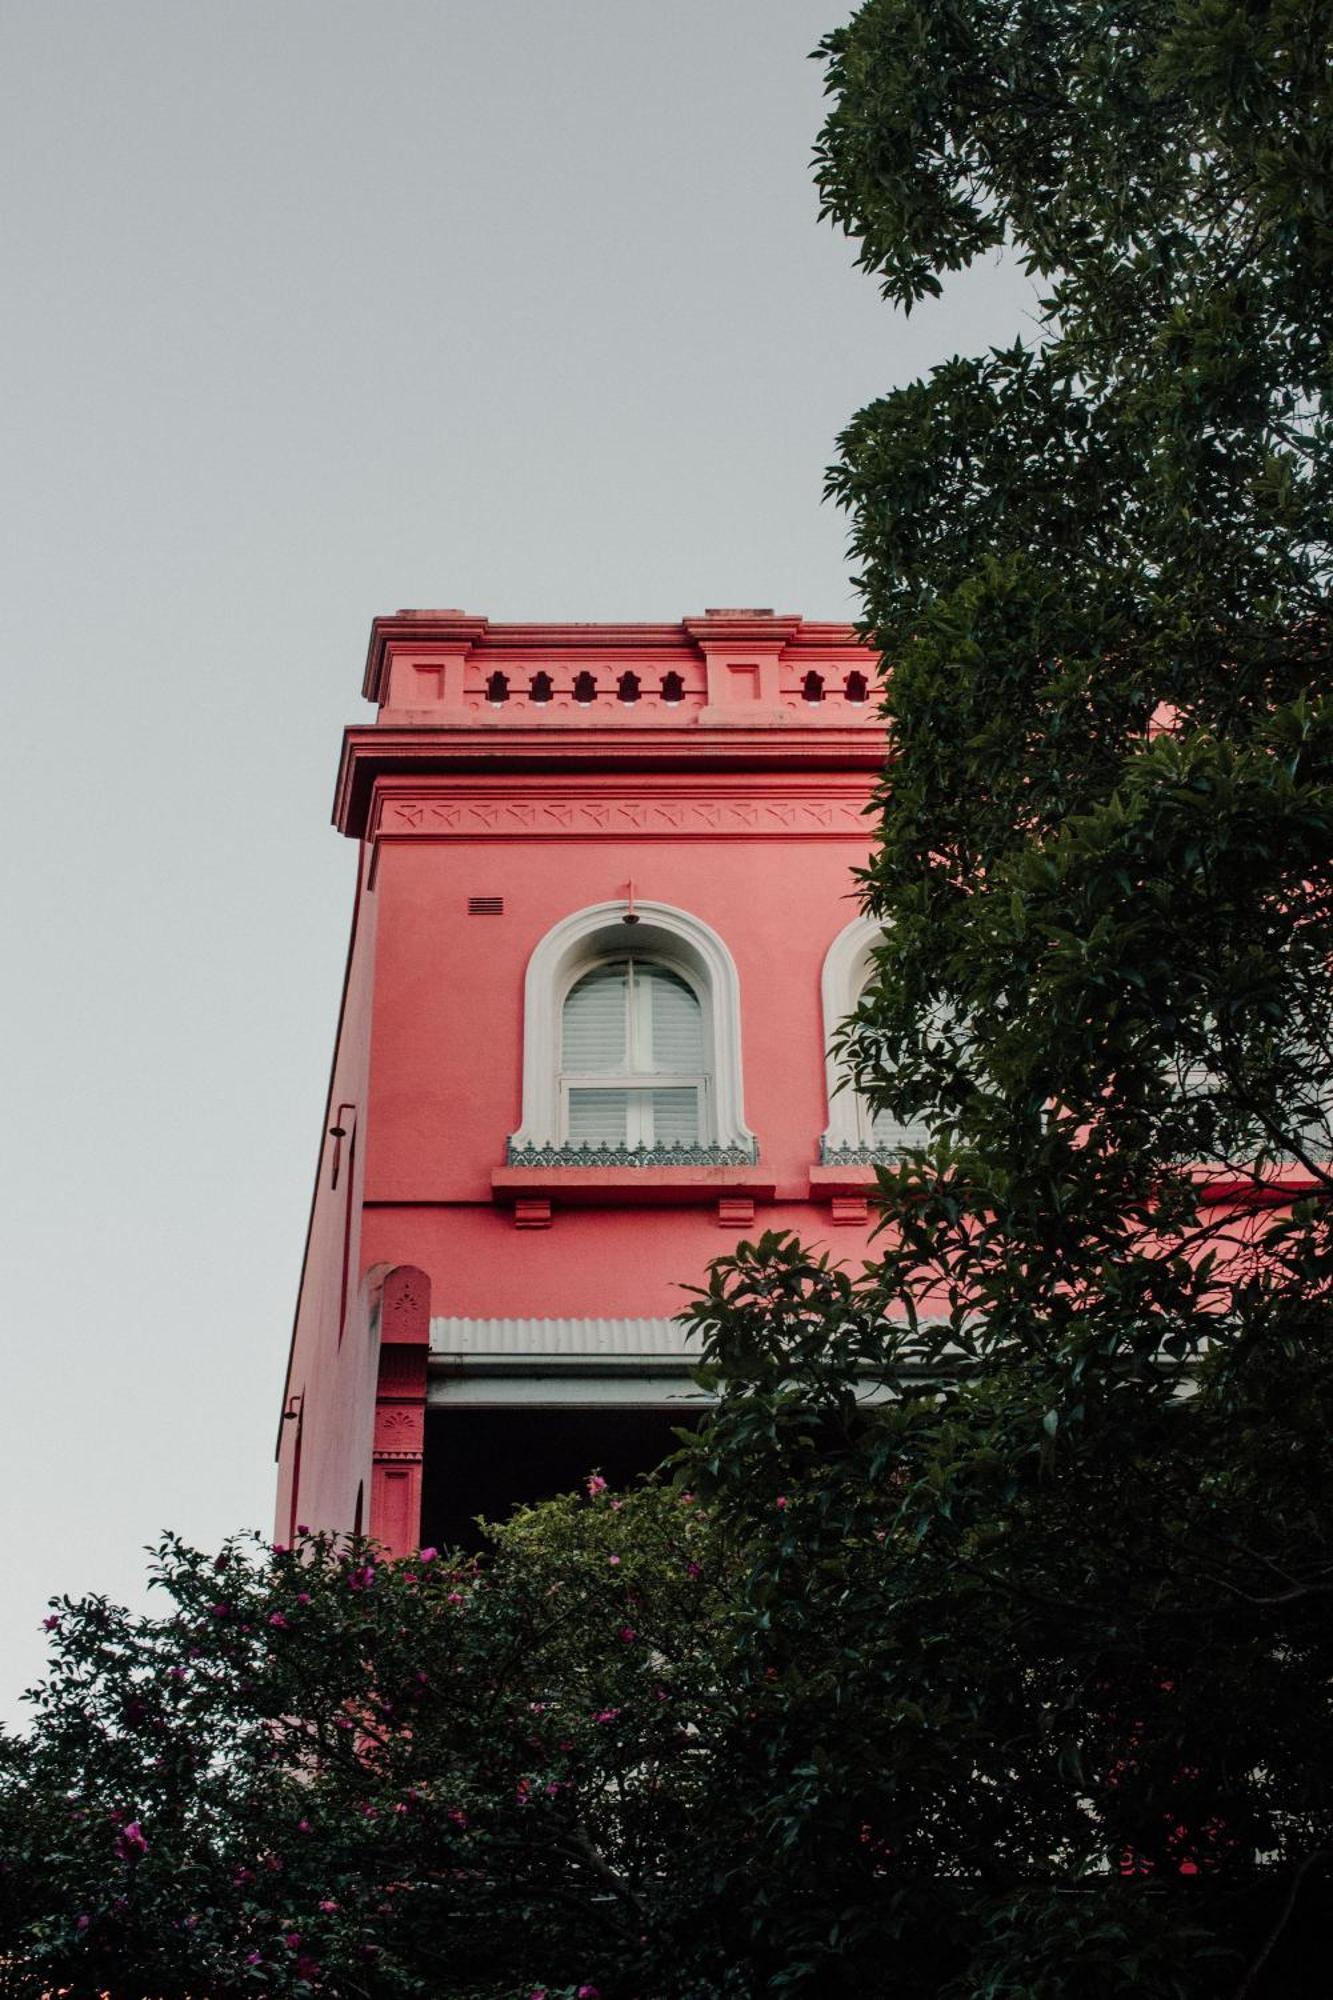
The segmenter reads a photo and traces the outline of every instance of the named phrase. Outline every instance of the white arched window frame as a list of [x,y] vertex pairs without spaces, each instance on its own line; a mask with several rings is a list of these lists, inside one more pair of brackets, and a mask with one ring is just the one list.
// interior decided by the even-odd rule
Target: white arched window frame
[[826,1059],[828,1123],[820,1142],[821,1157],[829,1162],[892,1160],[906,1148],[927,1144],[931,1133],[922,1121],[901,1121],[885,1110],[876,1111],[854,1087],[832,1044],[841,1026],[856,1009],[874,971],[873,949],[883,940],[883,927],[864,915],[853,920],[835,937],[825,956],[820,980]]
[[571,990],[590,969],[628,958],[659,965],[680,977],[700,999],[704,1046],[699,1139],[697,1145],[602,1148],[633,1164],[749,1164],[758,1157],[754,1137],[744,1120],[742,1089],[740,991],[734,959],[717,933],[692,914],[662,903],[613,901],[582,909],[553,926],[533,949],[524,981],[522,1122],[507,1144],[512,1163],[565,1165],[594,1164],[598,1148],[570,1144],[561,1051],[564,1004]]

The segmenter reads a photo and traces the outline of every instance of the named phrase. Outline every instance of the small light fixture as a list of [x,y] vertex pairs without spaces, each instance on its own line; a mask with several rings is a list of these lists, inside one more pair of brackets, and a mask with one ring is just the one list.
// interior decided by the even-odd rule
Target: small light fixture
[[626,908],[622,915],[621,921],[626,925],[636,925],[641,921],[634,905],[634,885],[631,879],[626,886]]

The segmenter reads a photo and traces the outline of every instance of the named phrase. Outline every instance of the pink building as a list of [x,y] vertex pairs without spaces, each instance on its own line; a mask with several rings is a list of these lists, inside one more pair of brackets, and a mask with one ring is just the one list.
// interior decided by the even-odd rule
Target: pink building
[[364,687],[377,719],[346,732],[334,818],[360,856],[345,986],[280,1427],[278,1526],[363,1527],[396,1549],[466,1537],[471,1516],[576,1485],[595,1465],[618,1481],[657,1461],[700,1402],[676,1312],[711,1258],[762,1228],[790,1228],[855,1263],[864,1253],[871,1168],[903,1135],[833,1083],[826,1044],[868,977],[872,927],[857,913],[852,872],[869,851],[867,805],[884,753],[873,688],[874,659],[845,628],[757,610],[718,610],[671,625],[498,625],[454,611],[405,612],[373,622]]

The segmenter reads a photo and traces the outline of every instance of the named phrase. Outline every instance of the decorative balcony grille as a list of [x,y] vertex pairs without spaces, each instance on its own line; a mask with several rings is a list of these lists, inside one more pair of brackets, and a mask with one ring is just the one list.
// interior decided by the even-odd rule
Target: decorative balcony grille
[[820,1164],[832,1166],[888,1166],[900,1163],[907,1155],[907,1148],[897,1145],[846,1142],[831,1144],[824,1138],[820,1138]]
[[671,1144],[637,1147],[590,1141],[545,1145],[506,1145],[507,1165],[521,1167],[637,1168],[749,1166],[758,1162],[758,1147]]

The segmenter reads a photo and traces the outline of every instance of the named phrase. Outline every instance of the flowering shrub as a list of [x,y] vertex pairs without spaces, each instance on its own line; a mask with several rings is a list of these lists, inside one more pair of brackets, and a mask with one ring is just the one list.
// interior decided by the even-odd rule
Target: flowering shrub
[[34,1994],[214,2000],[225,1994],[467,1995],[472,2000],[614,1998],[671,1932],[673,1859],[689,1821],[714,1720],[722,1563],[705,1517],[664,1487],[611,1498],[599,1480],[587,1492],[514,1517],[481,1560],[428,1550],[396,1564],[369,1545],[309,1534],[289,1550],[238,1539],[213,1558],[168,1539],[157,1553],[154,1577],[167,1607],[155,1617],[134,1616],[98,1598],[62,1603],[48,1622],[53,1656],[29,1737],[5,1742],[0,1767],[0,1957],[19,1962]]

